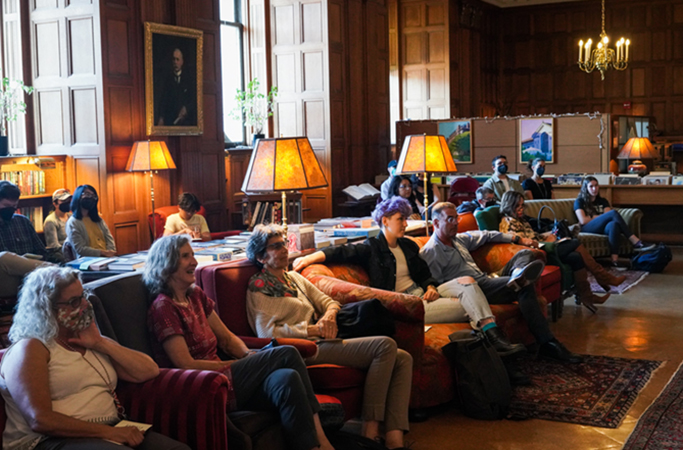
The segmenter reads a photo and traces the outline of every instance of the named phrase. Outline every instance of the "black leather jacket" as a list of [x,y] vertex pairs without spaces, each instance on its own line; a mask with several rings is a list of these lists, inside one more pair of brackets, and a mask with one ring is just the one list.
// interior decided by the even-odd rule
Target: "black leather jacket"
[[[396,260],[389,248],[384,234],[382,232],[376,237],[370,238],[359,244],[349,244],[333,247],[328,247],[322,250],[326,257],[326,262],[335,263],[349,263],[361,265],[368,274],[371,286],[375,288],[394,291],[396,282]],[[410,275],[413,281],[426,291],[429,285],[438,286],[437,280],[433,278],[426,262],[420,258],[418,245],[409,238],[398,238],[398,244],[405,256]]]

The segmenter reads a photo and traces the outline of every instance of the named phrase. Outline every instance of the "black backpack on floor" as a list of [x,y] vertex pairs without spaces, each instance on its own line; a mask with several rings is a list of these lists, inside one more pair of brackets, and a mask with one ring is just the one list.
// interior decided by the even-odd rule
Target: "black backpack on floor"
[[512,391],[507,372],[503,362],[496,351],[481,332],[477,332],[471,337],[462,339],[457,331],[450,336],[451,342],[442,348],[443,353],[449,361],[456,374],[456,388],[460,398],[464,414],[475,419],[486,420],[498,420],[506,417],[511,400]]
[[670,249],[662,243],[661,243],[650,251],[640,253],[633,257],[631,261],[631,269],[636,270],[645,271],[653,273],[661,273],[672,259],[672,254]]

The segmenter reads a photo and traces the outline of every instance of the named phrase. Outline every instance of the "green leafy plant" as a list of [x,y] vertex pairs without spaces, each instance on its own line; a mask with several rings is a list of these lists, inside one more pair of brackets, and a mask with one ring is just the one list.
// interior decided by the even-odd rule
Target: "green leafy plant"
[[30,94],[34,92],[34,87],[26,86],[22,81],[16,80],[12,80],[3,77],[0,92],[0,133],[3,137],[7,135],[7,126],[8,122],[15,121],[19,114],[25,114],[26,110],[26,104],[23,100],[23,93]]
[[240,120],[244,119],[245,125],[252,126],[255,134],[260,134],[263,129],[266,120],[273,115],[274,101],[278,93],[278,88],[273,85],[267,95],[264,94],[259,91],[260,83],[256,77],[247,84],[246,90],[242,91],[238,89],[236,92],[235,99],[237,105],[230,113],[230,117]]

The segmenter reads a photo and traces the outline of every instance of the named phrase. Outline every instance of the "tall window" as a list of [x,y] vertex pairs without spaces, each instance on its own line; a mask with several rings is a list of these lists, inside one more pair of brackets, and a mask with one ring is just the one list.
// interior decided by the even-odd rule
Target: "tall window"
[[[3,33],[2,37],[3,51],[3,66],[0,75],[9,79],[23,81],[22,49],[21,32],[20,0],[2,0],[2,27]],[[15,121],[9,123],[7,129],[10,153],[15,154],[27,154],[26,129],[26,116],[20,113]],[[32,101],[32,97],[28,97],[25,101]],[[30,79],[27,84],[31,84]]]
[[240,143],[245,143],[245,132],[242,119],[233,119],[229,113],[236,108],[236,103],[234,99],[236,90],[244,90],[243,27],[241,13],[241,0],[221,0],[220,7],[221,33],[220,31],[222,59],[222,81],[225,142]]

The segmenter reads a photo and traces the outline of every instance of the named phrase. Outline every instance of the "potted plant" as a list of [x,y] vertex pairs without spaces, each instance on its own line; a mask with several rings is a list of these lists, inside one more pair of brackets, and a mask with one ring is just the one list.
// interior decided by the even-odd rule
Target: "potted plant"
[[35,88],[24,85],[23,81],[15,80],[11,80],[3,77],[0,89],[0,156],[7,156],[9,153],[9,149],[7,133],[7,127],[8,123],[17,119],[18,115],[26,113],[26,104],[23,100],[23,93],[31,94]]
[[245,91],[236,90],[235,100],[238,105],[230,112],[230,116],[239,120],[244,120],[245,125],[253,127],[253,136],[252,145],[254,145],[257,139],[265,137],[262,133],[266,120],[273,115],[274,100],[278,93],[277,86],[272,86],[267,96],[259,91],[260,83],[256,77],[247,84]]

